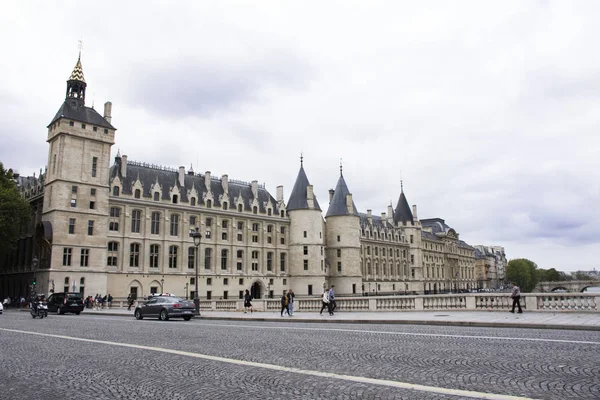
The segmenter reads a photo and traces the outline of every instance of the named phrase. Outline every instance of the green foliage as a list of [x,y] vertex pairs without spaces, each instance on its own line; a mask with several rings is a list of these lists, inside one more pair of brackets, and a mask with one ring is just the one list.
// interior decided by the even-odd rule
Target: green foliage
[[520,288],[522,292],[531,292],[536,286],[539,281],[538,276],[537,266],[534,262],[527,259],[515,259],[509,261],[506,270],[505,275],[507,280],[516,283]]
[[21,233],[22,228],[29,222],[31,216],[29,203],[22,198],[18,191],[12,170],[6,170],[0,161],[0,254],[13,248]]
[[552,268],[547,270],[541,269],[536,269],[537,279],[538,282],[556,282],[565,280],[566,274],[560,272],[555,269],[556,268]]

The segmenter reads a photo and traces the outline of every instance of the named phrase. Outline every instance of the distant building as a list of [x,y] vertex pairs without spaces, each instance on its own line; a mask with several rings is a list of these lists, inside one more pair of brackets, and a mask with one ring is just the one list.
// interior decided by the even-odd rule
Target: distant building
[[485,281],[487,282],[485,287],[496,288],[505,283],[505,274],[507,263],[505,252],[503,247],[497,246],[475,245],[476,253],[476,259],[485,259],[484,266],[485,264],[486,277]]
[[[249,288],[255,298],[271,297],[290,287],[299,295],[319,295],[325,287],[334,284],[339,295],[429,293],[474,289],[489,280],[498,281],[497,264],[481,280],[475,271],[475,249],[459,238],[459,234],[439,218],[418,220],[416,206],[409,207],[402,185],[396,208],[391,205],[379,216],[357,210],[341,169],[336,188],[329,191],[329,204],[325,216],[305,172],[303,159],[289,199],[285,203],[283,187],[278,185],[275,198],[258,181],[242,182],[225,176],[215,177],[208,170],[202,174],[186,168],[171,169],[144,162],[134,162],[118,153],[111,166],[110,156],[116,130],[112,123],[112,103],[105,103],[102,115],[85,105],[86,84],[80,58],[67,82],[66,98],[47,128],[48,168],[37,177],[20,178],[19,185],[24,197],[30,201],[34,218],[14,253],[0,255],[1,297],[26,294],[35,274],[39,291],[77,291],[85,294],[110,293],[117,299],[131,294],[139,297],[159,292],[170,292],[194,298],[196,264],[199,269],[199,296],[203,299],[238,299]],[[197,228],[203,236],[197,253],[189,231]]]

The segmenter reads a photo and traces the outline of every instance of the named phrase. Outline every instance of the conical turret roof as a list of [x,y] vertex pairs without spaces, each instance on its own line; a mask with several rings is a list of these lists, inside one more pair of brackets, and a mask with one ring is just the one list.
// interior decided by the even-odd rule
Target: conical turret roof
[[402,222],[413,222],[413,216],[409,205],[403,191],[403,187],[401,185],[401,192],[396,208],[394,212],[393,219],[395,223]]
[[[288,202],[287,205],[287,211],[301,209],[310,209],[307,199],[307,188],[310,184],[303,168],[303,165],[301,161],[301,166]],[[315,195],[314,198],[314,209],[320,211],[321,210]]]
[[86,83],[85,82],[85,80],[82,68],[80,55],[79,57],[76,64],[69,78],[70,81],[78,81]]
[[358,216],[358,213],[353,200],[352,202],[352,212],[349,212],[346,202],[347,195],[351,193],[350,192],[342,174],[340,174],[334,193],[327,212],[326,217],[337,216],[353,215]]

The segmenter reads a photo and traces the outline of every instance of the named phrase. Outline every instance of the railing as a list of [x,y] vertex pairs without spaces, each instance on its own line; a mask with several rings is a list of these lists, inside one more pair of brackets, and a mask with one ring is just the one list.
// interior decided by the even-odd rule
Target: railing
[[[351,312],[372,311],[449,311],[453,310],[468,311],[509,311],[512,306],[512,299],[509,293],[468,293],[462,294],[425,295],[399,296],[340,297],[336,298],[337,311]],[[545,293],[527,293],[521,295],[520,303],[522,308],[529,311],[600,312],[600,294],[570,293],[551,294]],[[236,298],[231,300],[200,300],[200,311],[238,311],[243,310],[244,301]],[[315,312],[321,310],[322,302],[320,297],[305,297],[297,296],[294,303],[294,310],[299,311]],[[280,299],[254,299],[252,303],[255,311],[266,311],[271,312],[280,311]],[[127,301],[123,299],[115,299],[112,303],[113,308],[127,307]],[[135,302],[134,307],[139,303],[143,303],[144,299]]]

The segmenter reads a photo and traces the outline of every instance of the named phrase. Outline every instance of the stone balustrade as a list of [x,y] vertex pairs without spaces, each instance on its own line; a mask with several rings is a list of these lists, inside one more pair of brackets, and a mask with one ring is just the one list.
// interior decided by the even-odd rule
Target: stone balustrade
[[[337,311],[350,312],[381,311],[385,312],[398,311],[503,311],[511,310],[512,302],[509,293],[499,293],[487,292],[480,293],[398,296],[340,297],[336,298],[337,306]],[[571,312],[600,312],[600,293],[526,293],[521,295],[521,305],[524,310],[532,311]],[[200,300],[200,311],[236,311],[243,310],[243,300],[236,299],[226,300]],[[307,312],[318,312],[322,305],[320,297],[296,297],[294,307],[296,311]],[[280,310],[280,299],[256,299],[252,301],[254,310],[274,312]],[[118,299],[113,302],[113,307],[127,307],[126,300]]]

